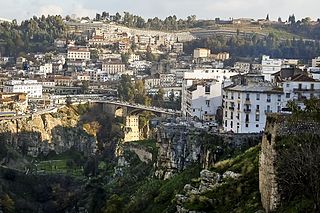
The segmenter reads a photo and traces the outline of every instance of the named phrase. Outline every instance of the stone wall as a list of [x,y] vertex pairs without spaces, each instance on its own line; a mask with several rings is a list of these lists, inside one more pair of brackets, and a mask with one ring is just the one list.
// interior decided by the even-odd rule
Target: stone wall
[[281,203],[281,195],[279,191],[279,186],[277,182],[276,164],[277,160],[277,151],[275,148],[276,143],[277,143],[276,139],[280,136],[280,137],[287,136],[297,136],[308,133],[313,134],[320,134],[320,123],[316,121],[311,118],[303,117],[299,118],[287,115],[282,115],[272,114],[268,116],[266,127],[262,140],[259,168],[259,187],[261,195],[261,199],[263,207],[265,208],[266,212],[272,212],[277,210],[277,208]]

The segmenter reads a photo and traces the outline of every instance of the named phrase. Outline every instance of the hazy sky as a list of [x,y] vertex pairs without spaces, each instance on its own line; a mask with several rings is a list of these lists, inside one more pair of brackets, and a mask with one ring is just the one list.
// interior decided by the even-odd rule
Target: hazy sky
[[270,18],[275,20],[280,16],[284,20],[288,19],[289,14],[295,14],[296,18],[300,19],[308,16],[314,19],[320,18],[319,10],[320,4],[320,0],[0,0],[0,17],[4,18],[21,20],[29,18],[36,15],[60,14],[64,16],[68,14],[75,14],[78,16],[87,16],[94,17],[96,12],[106,11],[112,13],[126,11],[148,18],[157,16],[161,18],[175,14],[179,18],[184,18],[190,15],[194,14],[199,18],[213,19],[217,17],[226,18],[232,17],[237,18],[242,17],[265,18],[267,13],[269,13]]

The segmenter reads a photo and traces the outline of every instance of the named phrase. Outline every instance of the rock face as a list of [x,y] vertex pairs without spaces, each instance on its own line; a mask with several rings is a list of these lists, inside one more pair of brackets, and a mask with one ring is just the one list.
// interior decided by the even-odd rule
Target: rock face
[[319,127],[320,129],[320,123],[318,122],[305,120],[300,119],[293,122],[288,116],[282,115],[269,115],[266,126],[262,141],[260,158],[259,167],[259,189],[260,191],[262,204],[266,212],[274,212],[280,204],[281,199],[281,195],[279,191],[279,186],[277,182],[276,164],[277,160],[277,151],[275,148],[276,142],[276,138],[279,137],[296,135],[298,136],[307,133],[316,134],[320,134]]
[[[177,194],[175,198],[176,198],[176,204],[177,212],[180,213],[199,213],[197,212],[188,210],[188,209],[184,207],[184,203],[185,204],[192,199],[196,197],[205,197],[204,194],[224,184],[224,180],[227,178],[237,179],[241,175],[230,171],[226,171],[222,176],[218,173],[207,170],[202,170],[200,173],[199,182],[199,186],[193,186],[190,184],[186,184],[184,187],[184,194]],[[211,199],[207,198],[210,203],[213,202]]]
[[172,125],[162,126],[158,129],[157,141],[157,145],[159,148],[158,158],[157,159],[155,176],[161,179],[167,179],[173,176],[175,173],[183,171],[186,167],[194,163],[200,163],[205,170],[218,161],[220,156],[226,153],[225,147],[239,148],[239,149],[256,145],[261,141],[261,135],[257,134],[229,135],[231,134],[217,134],[209,135],[203,130],[192,128],[182,125],[170,124]]
[[4,143],[25,154],[31,156],[37,156],[40,154],[46,155],[52,150],[57,153],[61,153],[70,149],[70,148],[74,148],[79,151],[83,152],[87,155],[94,153],[96,149],[96,141],[95,137],[90,135],[85,132],[79,122],[80,117],[76,114],[69,111],[68,109],[64,108],[58,112],[51,114],[37,115],[32,118],[24,118],[8,120],[0,120],[0,142]]

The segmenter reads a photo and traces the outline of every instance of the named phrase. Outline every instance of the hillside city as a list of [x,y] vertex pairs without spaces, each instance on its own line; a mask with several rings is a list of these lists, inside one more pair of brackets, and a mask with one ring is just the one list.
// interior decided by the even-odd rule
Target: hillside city
[[[55,51],[31,53],[26,52],[16,56],[1,55],[1,117],[24,115],[47,109],[52,109],[67,102],[68,98],[85,94],[88,101],[93,97],[107,98],[119,101],[127,101],[133,104],[136,101],[120,93],[117,86],[124,75],[130,76],[130,83],[139,82],[143,84],[142,93],[154,101],[142,102],[138,104],[153,105],[159,107],[165,107],[164,103],[169,103],[170,108],[181,112],[180,116],[190,121],[201,121],[206,128],[212,124],[221,126],[218,131],[241,133],[257,133],[263,131],[266,120],[266,114],[270,112],[288,113],[288,103],[294,102],[303,109],[303,100],[313,98],[320,98],[320,57],[309,58],[308,63],[303,63],[297,58],[273,58],[264,54],[254,62],[233,61],[234,63],[224,64],[234,56],[227,52],[217,52],[213,49],[198,47],[189,55],[184,52],[184,43],[198,38],[190,32],[169,33],[157,31],[133,29],[118,25],[111,21],[117,17],[103,14],[106,21],[100,21],[102,15],[98,15],[99,21],[87,19],[73,19],[69,18],[63,22],[67,25],[67,34],[77,38],[56,38],[51,45]],[[231,24],[223,21],[218,19],[219,24]],[[241,19],[231,22],[249,22]],[[268,22],[267,18],[259,22]],[[1,24],[5,25],[6,21]]]
[[[273,162],[288,162],[290,152],[283,151],[279,161],[274,160],[276,151],[270,151],[279,139],[284,146],[290,147],[284,138],[297,134],[297,143],[317,141],[319,136],[318,120],[305,125],[309,117],[306,113],[319,113],[320,85],[320,20],[312,20],[308,17],[297,21],[293,14],[286,20],[270,20],[269,15],[262,19],[237,18],[206,20],[198,20],[193,14],[184,20],[172,15],[163,20],[156,18],[145,19],[127,12],[112,14],[104,12],[93,18],[72,16],[35,16],[20,23],[16,20],[0,19],[0,143],[5,144],[0,153],[0,172],[4,185],[0,184],[0,212],[23,212],[23,207],[29,198],[22,198],[9,181],[19,181],[24,176],[48,175],[56,185],[41,189],[39,180],[39,188],[26,193],[35,194],[46,191],[44,201],[35,199],[36,205],[27,207],[28,212],[45,212],[46,208],[54,210],[47,212],[118,212],[163,212],[229,212],[236,207],[239,212],[278,212],[317,212],[320,207],[319,197],[299,197],[302,206],[293,206],[299,211],[292,211],[284,205],[280,205],[281,199],[272,190],[278,190],[275,180],[282,186],[282,179],[272,179],[276,168],[287,168],[283,164],[273,167]],[[84,178],[81,183],[90,194],[86,195],[78,188],[72,189],[81,182],[76,178],[63,187],[67,180],[57,180],[55,174]],[[75,193],[60,208],[58,192],[64,195],[67,191]],[[288,204],[292,205],[295,186],[284,188],[290,191]],[[238,199],[222,187],[226,186],[240,194]],[[138,200],[140,190],[147,190],[146,197]],[[211,197],[222,196],[224,192],[229,197],[222,201]],[[319,168],[317,159],[312,157],[314,168]],[[286,117],[297,116],[297,120],[286,121]],[[154,177],[170,182],[155,182]],[[298,136],[311,133],[310,137],[298,138]],[[319,146],[314,146],[309,152],[319,150]],[[311,119],[318,119],[318,114],[312,114]],[[312,194],[320,193],[317,187]],[[133,158],[128,152],[136,153]],[[245,166],[250,161],[251,168]],[[299,124],[289,125],[291,121]],[[80,157],[74,153],[82,153]]]

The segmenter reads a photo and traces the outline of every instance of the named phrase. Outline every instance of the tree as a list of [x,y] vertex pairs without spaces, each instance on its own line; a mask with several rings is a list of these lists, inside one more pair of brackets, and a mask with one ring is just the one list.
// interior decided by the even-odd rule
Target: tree
[[278,152],[276,160],[277,181],[281,195],[288,201],[293,200],[294,198],[298,199],[305,198],[312,200],[314,212],[319,212],[320,208],[320,173],[318,172],[320,169],[320,160],[319,156],[320,150],[320,145],[319,143],[320,139],[319,135],[310,133],[308,134],[283,138],[278,142]]
[[269,14],[267,14],[266,19],[266,21],[269,21]]
[[118,95],[121,100],[128,101],[130,102],[134,100],[135,93],[134,88],[135,90],[134,86],[131,81],[131,77],[128,75],[122,75],[118,86]]
[[294,14],[291,16],[289,16],[288,22],[292,24],[295,24],[296,22],[295,15]]
[[6,212],[11,213],[15,212],[15,208],[14,204],[15,204],[13,200],[12,200],[8,194],[4,194],[6,195],[1,196],[0,201],[0,203],[5,213]]

